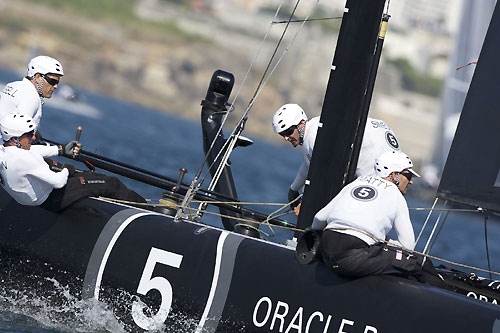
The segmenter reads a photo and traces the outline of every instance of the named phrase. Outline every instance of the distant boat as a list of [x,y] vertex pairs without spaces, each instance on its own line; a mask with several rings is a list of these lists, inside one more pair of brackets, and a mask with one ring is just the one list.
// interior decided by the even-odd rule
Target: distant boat
[[50,99],[45,99],[45,105],[49,106],[56,109],[80,115],[85,117],[97,119],[101,117],[101,113],[98,109],[86,102],[78,94],[72,87],[66,84],[62,84],[58,89],[56,89],[53,95]]
[[[56,90],[51,98],[44,98],[44,104],[52,108],[90,118],[97,119],[101,118],[101,112],[95,107],[88,103],[82,98],[78,95],[74,89],[67,85],[61,83],[61,86]],[[0,83],[0,90],[2,90],[6,83]]]

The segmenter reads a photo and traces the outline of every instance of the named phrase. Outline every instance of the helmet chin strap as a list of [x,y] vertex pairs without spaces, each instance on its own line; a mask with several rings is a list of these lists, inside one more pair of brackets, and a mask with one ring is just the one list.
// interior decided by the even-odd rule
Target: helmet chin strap
[[36,78],[33,78],[34,81],[40,98],[42,104],[44,104],[43,89],[43,87],[45,80],[42,74],[41,77],[41,84],[39,85],[36,80]]
[[392,172],[390,176],[391,177],[389,177],[394,184],[399,187],[400,180],[399,182],[400,176],[400,175],[398,172],[396,177],[395,179],[392,175]]
[[304,122],[304,124],[302,128],[301,129],[300,123],[298,124],[297,129],[299,133],[299,145],[303,145],[304,139],[303,141],[304,135],[305,126],[306,122]]
[[15,137],[13,137],[9,139],[9,142],[13,143],[17,148],[25,149],[24,148],[20,143],[19,137],[16,137],[17,141],[14,141],[13,138]]

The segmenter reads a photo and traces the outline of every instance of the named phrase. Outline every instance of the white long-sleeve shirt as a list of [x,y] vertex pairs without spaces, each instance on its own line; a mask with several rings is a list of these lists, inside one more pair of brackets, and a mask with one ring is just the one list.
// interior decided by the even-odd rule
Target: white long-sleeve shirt
[[399,243],[406,248],[413,250],[415,245],[414,234],[406,201],[396,185],[380,177],[364,176],[357,179],[343,188],[340,193],[315,215],[311,229],[319,230],[328,229],[358,237],[370,246],[378,241],[367,235],[371,235],[383,240],[389,231],[394,228]]
[[298,191],[304,184],[307,177],[315,141],[317,134],[319,123],[320,117],[314,117],[306,122],[305,131],[301,148],[304,155],[304,161],[299,169],[295,179],[290,187],[292,190]]
[[47,163],[43,160],[43,156],[39,153],[35,151],[37,149],[45,154],[45,156],[52,156],[57,155],[57,146],[32,146],[33,150],[26,150],[13,146],[5,147],[0,145],[0,182],[3,188],[20,204],[34,206],[42,204],[47,198],[53,189],[61,188],[66,185],[69,173],[67,169],[63,169],[60,173],[51,171]]
[[357,177],[364,176],[375,176],[374,162],[376,158],[386,151],[400,151],[400,146],[394,133],[388,125],[381,120],[379,120],[368,117],[365,128],[364,134],[357,165],[356,174]]
[[[368,117],[359,156],[356,172],[356,176],[375,176],[374,164],[375,159],[385,151],[395,150],[399,151],[400,147],[395,135],[389,126],[383,121]],[[316,117],[309,120],[306,124],[303,145],[301,146],[304,156],[304,161],[298,171],[295,179],[289,188],[298,191],[303,187],[307,177],[308,171],[320,120],[320,117]]]
[[42,104],[38,93],[34,85],[27,78],[23,78],[23,80],[8,83],[0,94],[0,119],[6,115],[12,113],[19,113],[30,116],[32,118],[35,125],[35,129],[38,129],[42,115]]

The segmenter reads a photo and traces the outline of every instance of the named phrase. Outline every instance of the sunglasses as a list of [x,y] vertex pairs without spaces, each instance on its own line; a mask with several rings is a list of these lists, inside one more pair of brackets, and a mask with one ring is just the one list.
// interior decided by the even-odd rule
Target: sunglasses
[[279,133],[279,135],[283,136],[283,137],[287,136],[287,137],[292,135],[295,130],[298,127],[294,125],[295,126],[292,126],[285,130]]
[[55,79],[47,76],[48,75],[43,75],[43,76],[47,83],[48,83],[53,86],[57,85],[57,83],[58,85],[60,80],[59,79]]
[[400,174],[407,178],[409,182],[410,181],[411,181],[413,174],[410,172],[401,172]]

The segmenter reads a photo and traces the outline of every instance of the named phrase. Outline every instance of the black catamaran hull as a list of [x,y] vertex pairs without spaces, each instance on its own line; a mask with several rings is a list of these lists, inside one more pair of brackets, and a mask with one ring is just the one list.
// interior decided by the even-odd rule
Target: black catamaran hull
[[[1,279],[6,284],[16,270],[27,271],[42,278],[60,278],[71,284],[71,291],[81,298],[95,298],[107,303],[130,331],[163,327],[169,331],[218,332],[432,332],[454,331],[495,332],[500,326],[500,310],[498,306],[400,278],[383,276],[352,280],[340,278],[323,264],[300,265],[296,262],[294,252],[286,247],[189,222],[176,222],[169,216],[95,199],[83,200],[61,214],[55,214],[36,207],[25,207],[17,204],[2,191],[0,195],[1,209],[0,238],[3,256],[16,252],[28,259],[2,268]],[[37,288],[24,282],[24,288]],[[65,272],[64,277],[56,272]]]

